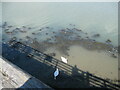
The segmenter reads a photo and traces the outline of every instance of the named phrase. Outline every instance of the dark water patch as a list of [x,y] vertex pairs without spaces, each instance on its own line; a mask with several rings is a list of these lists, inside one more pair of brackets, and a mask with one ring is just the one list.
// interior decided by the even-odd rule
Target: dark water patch
[[[3,26],[3,28],[4,26],[3,31],[7,29],[9,29],[6,32],[8,37],[2,38],[4,39],[2,40],[6,41],[6,38],[8,38],[8,42],[10,39],[14,39],[19,40],[19,41],[36,49],[43,52],[52,47],[55,47],[57,50],[65,55],[69,56],[69,47],[73,45],[79,45],[83,47],[88,50],[106,51],[111,52],[112,52],[111,56],[113,57],[117,57],[118,50],[116,48],[112,45],[112,41],[109,39],[104,42],[104,43],[96,41],[95,39],[99,37],[100,38],[101,38],[99,33],[93,35],[94,39],[92,39],[89,37],[87,32],[85,32],[82,30],[78,28],[76,28],[74,24],[72,24],[68,25],[73,27],[71,28],[64,28],[56,30],[55,30],[49,26],[46,26],[41,28],[38,26],[35,28],[35,27],[30,29],[30,30],[27,29],[30,27],[26,26],[21,26],[20,28],[16,27],[15,29],[18,31],[14,32],[14,29],[13,31],[9,31],[10,27],[7,26],[9,26],[7,22],[4,22]],[[32,29],[31,35],[27,35],[23,37],[19,37],[15,36],[15,34],[16,32],[16,36],[22,29],[23,33],[24,31],[31,31]],[[113,49],[116,49],[116,50],[113,51]],[[38,30],[35,30],[33,29],[37,29]],[[40,31],[45,31],[43,32]],[[4,37],[4,35],[2,36]],[[115,51],[117,52],[114,52]]]

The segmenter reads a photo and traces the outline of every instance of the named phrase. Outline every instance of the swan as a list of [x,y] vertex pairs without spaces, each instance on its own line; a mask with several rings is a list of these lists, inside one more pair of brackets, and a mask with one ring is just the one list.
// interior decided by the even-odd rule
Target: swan
[[65,63],[69,62],[66,60],[68,59],[61,56],[62,61]]

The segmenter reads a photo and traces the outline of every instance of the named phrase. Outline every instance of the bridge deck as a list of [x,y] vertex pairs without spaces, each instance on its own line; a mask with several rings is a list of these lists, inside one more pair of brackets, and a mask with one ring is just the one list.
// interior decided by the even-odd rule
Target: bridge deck
[[0,81],[2,81],[2,85],[0,85],[0,89],[13,88],[49,88],[50,90],[54,90],[37,79],[25,72],[19,68],[15,65],[6,60],[7,59],[2,58],[2,60],[0,57],[1,64],[2,62],[2,67],[0,67]]

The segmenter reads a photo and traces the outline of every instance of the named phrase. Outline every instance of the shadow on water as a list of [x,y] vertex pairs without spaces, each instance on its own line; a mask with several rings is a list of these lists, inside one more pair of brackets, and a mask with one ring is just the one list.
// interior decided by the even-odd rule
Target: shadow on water
[[72,70],[72,76],[76,76],[79,75],[77,65],[75,65]]
[[[75,88],[86,87],[86,84],[83,83],[83,81],[76,80],[69,75],[66,74],[63,70],[59,69],[60,71],[60,73],[56,80],[54,80],[54,78],[53,74],[56,69],[57,65],[56,67],[57,63],[55,66],[45,64],[47,63],[44,59],[43,62],[41,62],[35,59],[29,57],[25,54],[18,51],[13,48],[11,48],[7,45],[5,43],[2,47],[3,49],[2,55],[8,60],[20,67],[20,68],[24,70],[33,76],[39,79],[50,86],[54,88],[73,88],[71,87]],[[47,56],[45,59],[51,62],[52,62],[52,61],[51,57]]]
[[[92,88],[96,86],[94,85],[90,85],[90,76],[93,77],[91,74],[84,72],[78,69],[76,65],[74,67],[64,63],[58,60],[54,59],[54,58],[36,50],[34,50],[30,47],[28,47],[24,45],[20,45],[20,43],[16,43],[18,44],[14,44],[12,47],[7,44],[2,44],[2,56],[16,65],[33,76],[45,83],[53,88],[86,88],[90,87]],[[56,68],[58,68],[60,72],[59,76],[58,74],[56,81],[54,78],[53,74],[55,72]],[[100,78],[94,77],[92,80],[96,81],[97,79],[99,83],[100,82],[99,79]],[[107,86],[103,84],[103,86],[101,85],[97,85],[103,87]],[[93,79],[95,78],[95,80]],[[21,47],[23,48],[20,48]],[[106,81],[105,82],[106,84]]]
[[52,62],[52,57],[50,56],[46,56],[45,60],[46,60],[50,62]]

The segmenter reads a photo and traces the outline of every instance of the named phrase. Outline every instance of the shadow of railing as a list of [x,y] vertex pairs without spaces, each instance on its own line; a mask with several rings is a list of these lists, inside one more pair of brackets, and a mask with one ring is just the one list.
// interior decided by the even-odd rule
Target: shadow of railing
[[64,74],[68,75],[69,77],[70,78],[71,78],[78,81],[83,82],[85,86],[90,87],[95,87],[106,88],[119,90],[120,88],[120,86],[116,84],[114,84],[108,81],[94,75],[88,72],[83,71],[77,68],[77,66],[74,66],[74,67],[61,61],[54,58],[46,54],[35,49],[24,44],[20,42],[13,41],[8,43],[10,46],[11,47],[21,52],[22,53],[26,54],[28,58],[32,58],[51,67],[54,68],[59,68],[60,71]]

